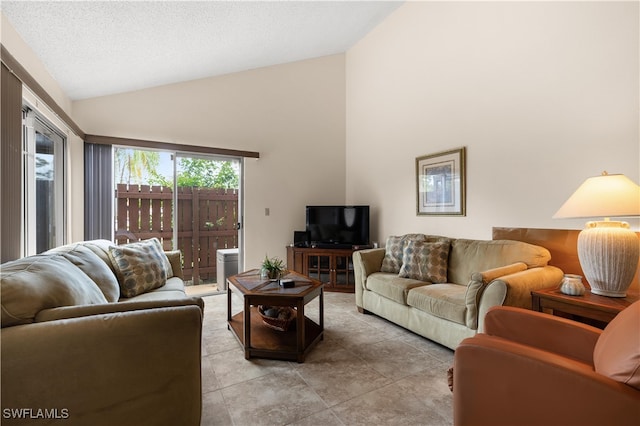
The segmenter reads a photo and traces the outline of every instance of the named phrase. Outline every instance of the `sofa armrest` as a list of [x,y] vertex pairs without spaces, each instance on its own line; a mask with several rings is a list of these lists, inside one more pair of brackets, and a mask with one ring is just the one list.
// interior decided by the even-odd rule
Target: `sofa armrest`
[[529,269],[528,268],[525,262],[517,262],[512,264],[503,266],[480,272],[476,274],[472,274],[472,279],[478,280],[484,283],[488,283],[492,281],[501,277],[510,275],[519,272]]
[[385,248],[378,248],[376,249],[371,249],[355,251],[352,256],[353,260],[355,284],[356,302],[357,306],[362,307],[362,293],[366,287],[365,286],[366,280],[369,275],[375,272],[379,272],[385,255]]
[[491,308],[485,317],[484,332],[487,334],[559,354],[564,356],[573,358],[593,366],[593,356],[595,345],[602,332],[600,329],[563,318],[519,308],[501,306]]
[[498,278],[489,283],[487,287],[491,287],[492,285],[505,286],[506,292],[503,304],[507,306],[522,307],[520,308],[531,309],[531,291],[546,288],[557,287],[563,279],[563,272],[559,268],[552,266],[545,266],[543,267],[537,267]]
[[182,267],[182,256],[180,250],[176,250],[172,251],[164,251],[171,265],[173,272],[173,276],[177,277],[181,279],[184,279]]
[[378,248],[376,249],[371,249],[355,251],[353,254],[354,262],[354,270],[358,269],[365,279],[369,275],[375,272],[380,272],[380,271],[385,254],[385,248]]
[[531,309],[531,291],[536,289],[549,288],[559,285],[563,277],[563,272],[558,268],[550,266],[532,268],[497,278],[487,284],[480,296],[478,307],[478,332],[484,331],[484,318],[487,312],[491,307],[505,305]]
[[166,425],[199,425],[201,416],[201,360],[202,310],[192,305],[137,311],[121,312],[2,328],[2,339],[2,409],[10,408],[57,409],[59,414],[64,409],[68,416],[63,423],[73,425],[139,425],[143,424]]
[[95,315],[100,315],[113,313],[138,311],[161,308],[184,306],[198,306],[203,313],[204,309],[204,301],[198,297],[186,297],[181,299],[177,299],[161,300],[120,302],[114,303],[89,305],[67,306],[43,310],[38,313],[35,318],[35,322],[42,322],[65,319],[84,317]]
[[527,265],[522,262],[517,262],[512,264],[503,266],[480,272],[473,273],[467,287],[465,295],[466,313],[466,325],[471,329],[477,329],[479,322],[479,309],[480,299],[488,283],[500,277],[523,271],[527,269]]
[[630,386],[617,382],[595,372],[591,366],[548,352],[496,337],[479,334],[461,342],[454,353],[454,425],[534,425],[551,424],[600,425],[607,424],[625,425],[637,422],[640,399],[640,393]]

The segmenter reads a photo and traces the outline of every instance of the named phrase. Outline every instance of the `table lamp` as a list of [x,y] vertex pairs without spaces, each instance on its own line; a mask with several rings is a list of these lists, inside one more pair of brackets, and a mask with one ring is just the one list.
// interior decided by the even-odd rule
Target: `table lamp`
[[624,175],[603,172],[601,176],[588,178],[570,197],[555,214],[552,218],[582,218],[603,217],[604,221],[587,221],[586,228],[579,233],[577,245],[579,262],[594,294],[612,297],[626,297],[626,291],[631,284],[637,268],[640,254],[640,242],[635,232],[631,230],[628,223],[619,221],[611,221],[609,217],[628,217],[640,215],[640,187]]

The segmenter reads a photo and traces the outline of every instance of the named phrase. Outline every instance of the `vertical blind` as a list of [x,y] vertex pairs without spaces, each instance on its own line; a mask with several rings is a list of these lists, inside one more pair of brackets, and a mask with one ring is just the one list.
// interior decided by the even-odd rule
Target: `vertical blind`
[[1,233],[0,257],[2,263],[20,258],[22,254],[21,244],[22,202],[22,174],[21,170],[22,158],[22,83],[3,63],[1,67],[0,112],[0,158],[1,170],[0,178],[2,183],[0,195]]
[[84,236],[85,240],[100,239],[113,240],[113,217],[112,164],[112,145],[85,143],[84,148],[84,171],[85,197]]

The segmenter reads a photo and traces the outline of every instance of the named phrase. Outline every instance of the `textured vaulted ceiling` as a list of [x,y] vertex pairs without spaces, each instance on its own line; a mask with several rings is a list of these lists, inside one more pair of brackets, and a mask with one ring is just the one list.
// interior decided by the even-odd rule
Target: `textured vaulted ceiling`
[[71,99],[77,100],[218,75],[345,52],[400,5],[401,1],[257,1],[9,1],[1,0],[2,12]]

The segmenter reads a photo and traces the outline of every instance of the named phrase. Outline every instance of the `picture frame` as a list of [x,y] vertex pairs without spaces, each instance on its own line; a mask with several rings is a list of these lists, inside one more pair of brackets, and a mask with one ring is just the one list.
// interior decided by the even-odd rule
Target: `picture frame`
[[466,148],[462,147],[446,151],[423,156],[416,158],[416,199],[417,203],[416,210],[417,215],[466,216],[466,185],[465,166]]

